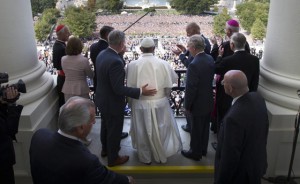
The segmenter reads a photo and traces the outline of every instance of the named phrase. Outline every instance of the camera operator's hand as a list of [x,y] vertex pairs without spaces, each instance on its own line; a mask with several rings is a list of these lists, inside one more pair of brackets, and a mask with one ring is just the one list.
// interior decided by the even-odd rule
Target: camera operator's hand
[[2,97],[1,101],[3,102],[10,103],[15,103],[19,98],[20,94],[17,89],[16,89],[13,87],[7,85],[5,91],[5,92]]

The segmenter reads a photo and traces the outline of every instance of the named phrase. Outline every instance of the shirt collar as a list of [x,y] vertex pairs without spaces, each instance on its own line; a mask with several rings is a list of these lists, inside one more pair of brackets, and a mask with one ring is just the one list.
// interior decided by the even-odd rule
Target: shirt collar
[[236,50],[233,52],[244,51],[245,51],[245,49],[238,49],[240,50]]
[[109,46],[109,48],[118,54],[118,52],[114,49]]
[[59,134],[65,137],[75,140],[82,142],[81,139],[78,138],[74,136],[67,134],[62,131],[61,130],[60,128],[58,131]]
[[100,40],[105,41],[107,43],[108,43],[105,39],[101,38],[100,39]]
[[232,104],[230,105],[234,105],[234,103],[243,95],[241,95],[236,97],[232,100]]
[[153,56],[155,54],[151,53],[143,53],[140,55],[145,56]]
[[200,51],[202,52],[198,52],[194,57],[195,57],[200,54],[204,53],[204,51]]

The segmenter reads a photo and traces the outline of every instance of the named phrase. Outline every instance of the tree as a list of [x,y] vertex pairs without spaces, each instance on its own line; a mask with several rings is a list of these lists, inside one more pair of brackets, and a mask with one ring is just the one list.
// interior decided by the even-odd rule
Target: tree
[[31,0],[32,14],[34,16],[38,15],[38,13],[44,13],[42,12],[46,9],[52,8],[56,8],[55,7],[57,0]]
[[206,10],[209,10],[210,6],[217,3],[219,1],[217,0],[171,0],[170,2],[171,6],[172,6],[178,11],[184,14],[187,14],[198,15],[202,13]]
[[97,0],[97,8],[99,8],[113,12],[119,12],[123,7],[123,1],[121,0]]
[[257,0],[256,1],[252,0],[238,5],[237,7],[237,11],[236,13],[239,18],[241,24],[244,29],[250,33],[251,31],[252,26],[256,19],[260,19],[263,23],[266,27],[267,26],[268,18],[269,7],[269,3],[262,0],[260,2],[256,2]]
[[264,36],[265,38],[266,32],[266,28],[262,21],[258,18],[259,19],[256,19],[251,29],[252,37],[255,39],[259,40],[263,40]]
[[48,37],[50,34],[52,26],[55,24],[59,16],[59,12],[57,9],[51,8],[53,9],[45,9],[41,17],[35,25],[34,27],[36,39],[39,41],[45,41]]
[[63,21],[61,22],[69,26],[69,28],[73,35],[77,36],[81,38],[86,38],[91,36],[93,32],[96,27],[96,23],[95,22],[96,18],[94,13],[87,10],[83,8],[70,7],[65,10],[65,17]]
[[267,26],[268,20],[269,7],[269,3],[256,3],[256,10],[254,14],[254,15],[256,19],[260,19],[263,23],[266,27]]
[[215,35],[220,35],[224,36],[225,35],[225,31],[224,30],[226,22],[231,19],[230,15],[229,15],[227,10],[225,7],[222,11],[222,13],[215,16],[214,19],[213,31]]
[[238,16],[241,24],[244,29],[249,32],[251,31],[251,28],[256,18],[255,19],[254,13],[256,10],[256,6],[254,2],[247,2],[245,3],[239,4],[237,7],[237,11],[236,13]]

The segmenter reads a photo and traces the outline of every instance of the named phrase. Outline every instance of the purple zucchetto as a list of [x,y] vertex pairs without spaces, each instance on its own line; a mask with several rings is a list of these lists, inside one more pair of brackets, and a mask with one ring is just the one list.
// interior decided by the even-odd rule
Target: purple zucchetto
[[237,21],[233,19],[229,20],[225,23],[229,26],[232,27],[237,27],[238,29],[239,25],[238,21]]

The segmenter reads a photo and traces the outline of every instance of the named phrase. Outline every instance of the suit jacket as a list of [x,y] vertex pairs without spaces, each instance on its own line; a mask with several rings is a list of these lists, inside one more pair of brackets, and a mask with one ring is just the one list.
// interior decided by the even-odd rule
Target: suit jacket
[[208,55],[203,52],[195,56],[193,61],[190,64],[187,71],[187,81],[185,95],[185,108],[191,111],[193,115],[206,115],[212,111],[213,105],[213,90],[212,85],[214,74],[214,61],[212,57]]
[[47,129],[40,129],[32,137],[30,148],[30,161],[32,178],[35,184],[84,184],[128,184],[129,182],[127,177],[113,172],[109,170],[99,162],[98,157],[90,153],[90,151],[79,141],[65,137],[56,132],[53,132]]
[[133,98],[138,99],[140,95],[140,88],[133,88],[124,86],[125,74],[124,65],[122,60],[120,56],[111,48],[107,48],[98,55],[96,61],[97,69],[96,67],[97,77],[96,102],[96,104],[99,109],[101,113],[113,115],[120,115],[124,113],[125,103],[125,96]]
[[[244,72],[247,78],[248,82],[249,91],[251,92],[253,91],[257,91],[259,80],[259,75],[260,71],[259,60],[256,56],[252,55],[246,51],[237,51],[232,55],[224,58],[218,57],[216,63],[215,73],[220,75],[221,77],[219,81],[223,80],[224,76],[225,73],[230,70],[240,70]],[[218,103],[222,106],[228,109],[231,105],[232,99],[232,97],[231,97],[225,93],[224,88],[222,85],[218,84],[217,87],[217,103]]]
[[220,132],[218,136],[218,145],[215,157],[215,184],[259,184],[263,175],[265,174],[267,166],[267,155],[266,148],[269,125],[266,105],[264,100],[257,92],[249,92],[237,99],[237,100],[232,106],[222,121]]
[[58,70],[62,70],[61,63],[61,58],[66,55],[65,50],[66,45],[65,42],[64,42],[57,40],[56,40],[53,46],[53,64],[54,68],[56,68]]
[[23,108],[24,107],[20,105],[16,106],[8,106],[5,104],[0,104],[0,168],[5,168],[10,167],[16,163],[15,156],[15,154],[13,144],[13,140],[17,140],[15,136],[18,131],[19,119]]
[[70,56],[68,55],[63,57],[62,60],[62,68],[64,71],[66,78],[63,86],[62,91],[64,94],[75,95],[79,95],[88,94],[90,90],[87,81],[87,77],[92,78],[93,78],[94,74],[94,72],[92,71],[87,58],[80,54],[73,56],[75,55]]
[[93,63],[94,67],[94,72],[95,70],[94,74],[95,73],[93,81],[94,83],[94,89],[96,89],[97,85],[97,81],[96,64],[96,59],[99,53],[104,50],[109,46],[106,40],[101,39],[96,43],[92,44],[90,48],[90,57]]

